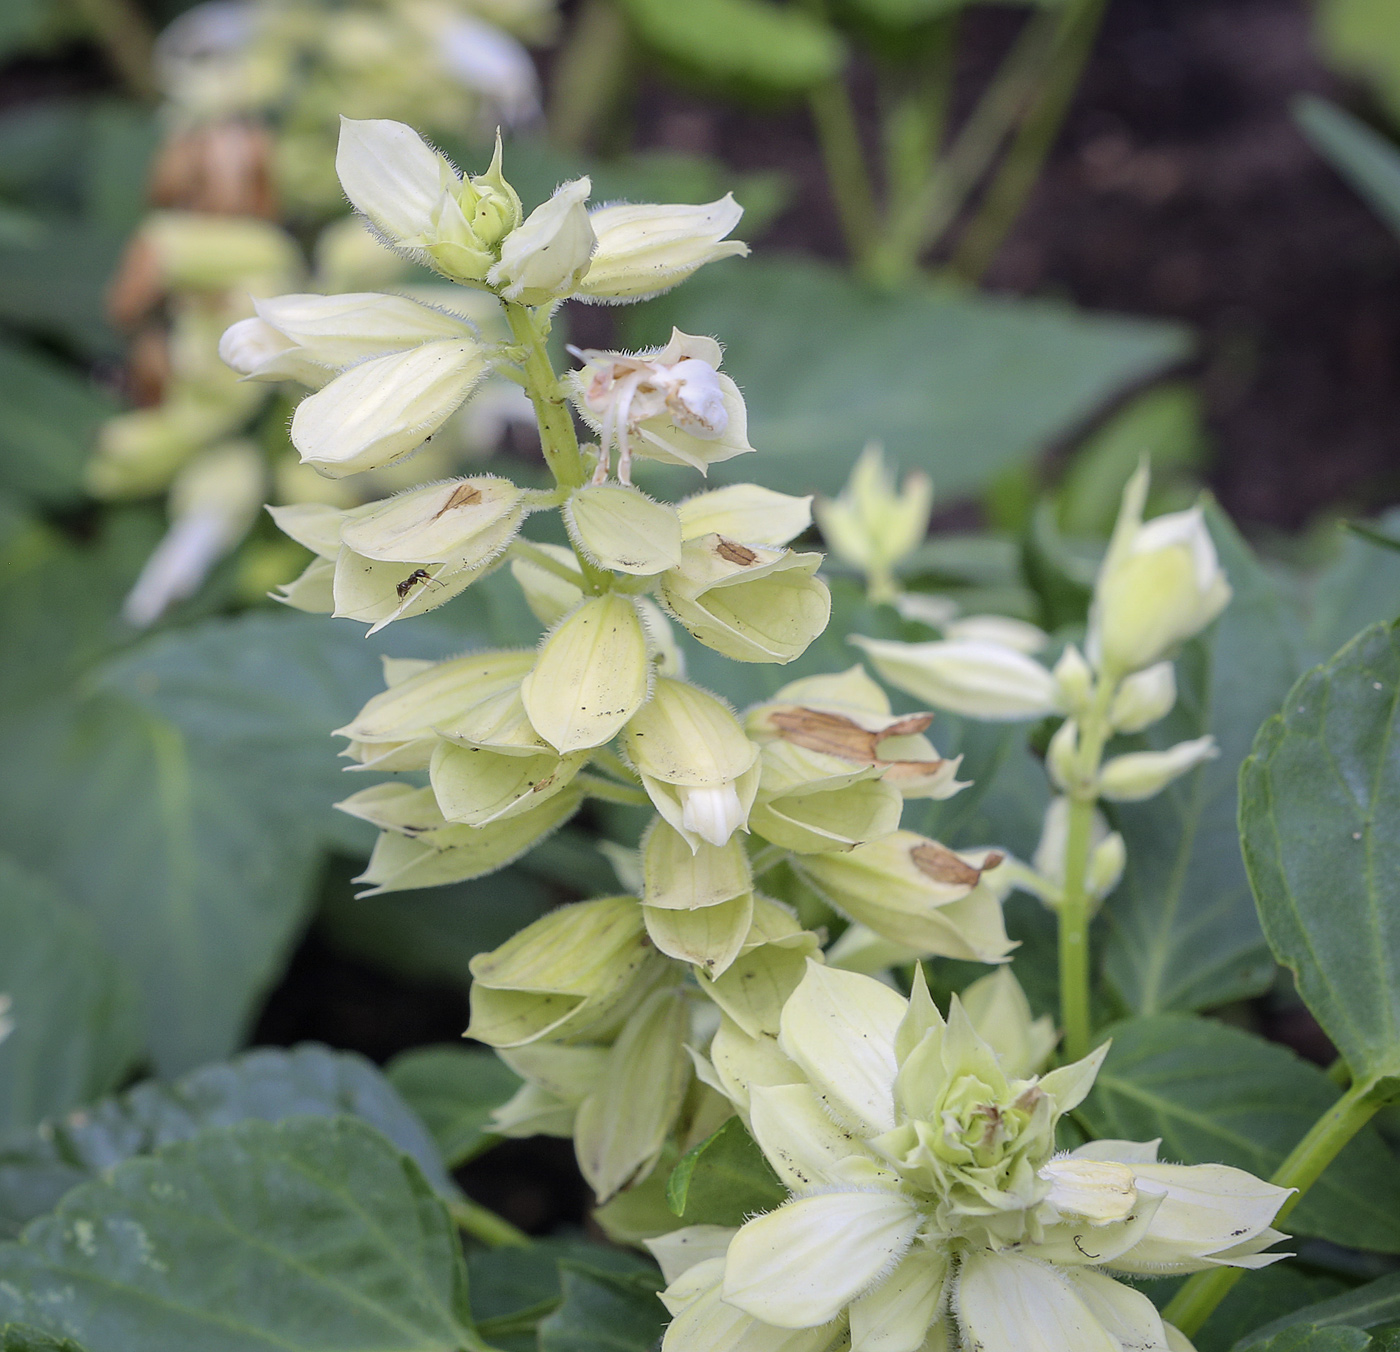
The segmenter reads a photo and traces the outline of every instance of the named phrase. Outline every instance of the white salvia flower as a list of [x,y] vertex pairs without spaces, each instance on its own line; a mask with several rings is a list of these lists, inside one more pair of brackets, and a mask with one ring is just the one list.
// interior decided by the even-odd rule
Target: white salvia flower
[[915,698],[957,714],[994,721],[1040,718],[1059,709],[1059,687],[1051,672],[1029,655],[1001,644],[978,639],[964,639],[911,643],[872,639],[854,634],[849,640],[864,650],[883,679]]
[[705,264],[729,256],[746,256],[750,250],[744,242],[724,239],[737,225],[744,211],[730,195],[706,205],[611,205],[595,209],[589,217],[599,245],[577,291],[579,298],[616,304],[648,299],[679,284]]
[[489,363],[484,350],[473,338],[425,342],[406,351],[369,359],[349,368],[299,404],[292,419],[291,438],[304,461],[332,478],[387,466],[411,453],[444,424],[486,373]]
[[696,1236],[694,1266],[685,1266],[682,1232],[667,1241],[670,1283],[663,1298],[675,1316],[663,1352],[708,1352],[720,1346],[822,1352],[848,1335],[851,1347],[891,1352],[974,1347],[988,1352],[1176,1352],[1183,1344],[1145,1296],[1103,1272],[1186,1272],[1220,1265],[1257,1267],[1285,1256],[1261,1252],[1279,1237],[1268,1225],[1289,1192],[1224,1166],[1159,1166],[1152,1146],[1102,1141],[1060,1159],[1054,1156],[1055,1123],[1088,1095],[1106,1049],[1040,1077],[1011,1075],[955,998],[946,1022],[929,997],[920,968],[909,1000],[877,980],[812,963],[783,1009],[776,1050],[763,1056],[730,1054],[735,1033],[714,1038],[715,1083],[726,1086],[737,1074],[735,1104],[745,1101],[754,1138],[792,1195],[787,1203],[740,1226],[718,1258],[723,1234]]
[[950,621],[943,626],[944,638],[951,640],[965,640],[994,643],[1030,655],[1040,653],[1049,643],[1049,636],[1039,627],[1022,620],[1000,615],[973,615]]
[[723,350],[713,339],[691,336],[674,329],[666,348],[637,354],[571,349],[585,365],[575,376],[575,401],[582,415],[600,434],[600,458],[594,481],[601,482],[608,473],[612,447],[619,449],[618,478],[628,484],[633,455],[708,471],[708,466],[753,451],[747,440],[747,418],[743,398],[733,380],[719,371]]
[[219,354],[225,363],[246,377],[262,380],[296,379],[320,388],[335,374],[364,360],[407,351],[430,341],[475,340],[480,336],[469,321],[401,296],[372,293],[347,293],[329,296],[292,294],[254,301],[256,316],[231,325],[220,341]]
[[1212,735],[1179,743],[1164,751],[1130,753],[1112,758],[1103,765],[1099,777],[1099,792],[1103,797],[1117,801],[1139,801],[1154,796],[1176,779],[1205,762],[1219,756],[1219,750]]
[[1200,507],[1161,516],[1143,524],[1142,515],[1150,478],[1145,463],[1129,481],[1108,551],[1098,576],[1090,617],[1089,659],[1117,677],[1150,666],[1210,624],[1224,609],[1232,595]]
[[487,273],[487,281],[499,290],[504,299],[530,306],[544,305],[572,294],[588,265],[597,242],[584,204],[591,190],[591,181],[585,177],[561,185],[550,199],[537,208],[501,242],[500,259]]
[[235,441],[206,451],[181,472],[171,487],[171,527],[147,561],[123,605],[123,617],[132,625],[143,628],[155,622],[173,603],[195,594],[215,564],[245,537],[263,505],[266,478],[263,455],[254,444]]

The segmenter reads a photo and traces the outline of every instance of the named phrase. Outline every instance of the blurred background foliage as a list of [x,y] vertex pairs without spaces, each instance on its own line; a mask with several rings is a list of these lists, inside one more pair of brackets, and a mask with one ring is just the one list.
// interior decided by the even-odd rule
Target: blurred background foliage
[[[52,1012],[0,1044],[0,1132],[22,1131],[151,1070],[168,1079],[255,1042],[316,1038],[381,1059],[461,1032],[469,959],[561,900],[617,888],[596,836],[633,844],[642,814],[599,805],[503,875],[433,892],[357,902],[348,881],[370,844],[360,824],[329,810],[344,785],[329,735],[380,685],[380,655],[438,656],[481,643],[530,645],[538,635],[502,573],[442,611],[368,645],[356,627],[281,610],[265,596],[305,561],[256,509],[311,491],[287,443],[288,402],[233,383],[212,347],[253,291],[432,288],[357,233],[330,173],[338,112],[413,121],[463,165],[481,166],[502,123],[507,174],[531,207],[568,176],[592,173],[597,199],[704,201],[734,190],[756,256],[715,266],[682,289],[625,312],[569,306],[561,328],[586,347],[659,345],[673,326],[723,337],[761,455],[741,474],[787,492],[835,493],[865,442],[935,479],[939,512],[901,585],[1075,637],[1123,485],[1144,454],[1154,462],[1154,511],[1219,491],[1212,527],[1238,598],[1215,634],[1188,652],[1166,742],[1214,732],[1225,754],[1155,802],[1120,812],[1133,869],[1109,908],[1104,1001],[1119,1012],[1156,1015],[1216,1008],[1325,1057],[1267,956],[1238,856],[1234,775],[1256,729],[1305,667],[1400,606],[1400,557],[1339,526],[1395,500],[1400,381],[1400,149],[1400,9],[1390,0],[1269,1],[1051,0],[1007,8],[931,0],[586,0],[560,8],[517,0],[252,0],[183,11],[175,0],[10,0],[0,8],[0,896],[0,991]],[[964,756],[976,787],[910,823],[958,846],[996,842],[1029,856],[1044,812],[1043,732],[939,718],[939,749]],[[799,674],[850,665],[845,635],[929,636],[833,567],[832,627],[793,669],[749,668],[721,693],[743,705]],[[485,464],[529,481],[538,449],[508,388],[426,450],[446,473]],[[157,548],[207,506],[200,474],[229,454],[252,466],[247,510],[174,579]],[[1053,935],[1024,897],[1009,907],[1020,976],[1038,1010],[1053,1005]],[[180,252],[190,219],[216,223],[203,248]],[[398,486],[384,474],[345,490],[367,498]],[[690,671],[703,685],[716,665],[693,648]]]

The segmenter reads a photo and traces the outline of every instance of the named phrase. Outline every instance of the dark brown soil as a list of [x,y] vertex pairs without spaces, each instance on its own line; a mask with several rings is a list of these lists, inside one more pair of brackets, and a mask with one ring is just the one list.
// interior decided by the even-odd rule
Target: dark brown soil
[[[1313,152],[1293,124],[1289,106],[1300,93],[1321,93],[1367,113],[1363,97],[1325,70],[1313,49],[1306,0],[1111,0],[1108,18],[1063,135],[1025,217],[1003,250],[988,280],[999,291],[1066,296],[1091,308],[1186,320],[1201,334],[1199,373],[1217,446],[1213,482],[1229,510],[1245,523],[1296,529],[1321,508],[1374,509],[1400,497],[1400,243]],[[740,168],[782,168],[793,175],[798,194],[764,243],[839,256],[841,249],[809,125],[801,108],[775,113],[718,108],[659,84],[645,87],[634,119],[639,143],[719,154]],[[964,84],[990,66],[1017,23],[1014,10],[973,11]]]

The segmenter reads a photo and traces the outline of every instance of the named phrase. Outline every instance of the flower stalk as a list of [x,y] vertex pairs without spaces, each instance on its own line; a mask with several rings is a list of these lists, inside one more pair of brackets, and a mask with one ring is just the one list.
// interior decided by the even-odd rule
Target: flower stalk
[[[1283,1221],[1346,1145],[1364,1128],[1386,1101],[1375,1093],[1375,1085],[1370,1082],[1352,1085],[1317,1121],[1274,1173],[1270,1181],[1277,1186],[1295,1190],[1279,1210],[1277,1221]],[[1183,1285],[1163,1312],[1165,1316],[1189,1337],[1198,1331],[1243,1274],[1240,1269],[1224,1268],[1197,1273]]]

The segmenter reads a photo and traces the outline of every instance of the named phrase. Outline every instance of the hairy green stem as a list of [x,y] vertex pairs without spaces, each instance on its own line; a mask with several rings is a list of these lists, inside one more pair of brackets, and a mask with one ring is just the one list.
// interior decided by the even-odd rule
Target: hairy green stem
[[[586,475],[584,459],[578,443],[571,411],[548,354],[545,329],[541,327],[536,312],[514,302],[502,302],[513,335],[522,352],[520,368],[525,378],[525,388],[534,408],[544,458],[559,488],[569,490],[583,486]],[[605,593],[611,588],[612,574],[597,567],[575,548],[575,555],[587,589],[597,596]],[[541,560],[549,558],[543,551],[536,551],[531,561],[546,566]]]
[[1060,998],[1065,1054],[1071,1060],[1079,1060],[1091,1050],[1090,977],[1089,943],[1090,901],[1087,889],[1087,879],[1095,804],[1093,797],[1071,799],[1066,846],[1064,883],[1058,915]]
[[559,53],[554,66],[548,112],[549,138],[564,149],[585,150],[594,144],[626,87],[631,44],[625,20],[614,0],[585,0],[565,46]]
[[1059,36],[1041,90],[1021,126],[978,211],[964,233],[953,261],[954,270],[971,282],[982,279],[1023,210],[1038,179],[1044,163],[1060,131],[1101,26],[1107,0],[1072,0],[1061,12]]
[[458,1198],[448,1202],[448,1211],[458,1228],[491,1247],[529,1247],[532,1241],[525,1233],[489,1209],[467,1198]]
[[[1374,1092],[1375,1083],[1354,1084],[1317,1121],[1269,1180],[1278,1186],[1296,1189],[1279,1211],[1275,1223],[1282,1222],[1337,1155],[1370,1120],[1385,1100]],[[1191,1338],[1244,1273],[1242,1269],[1225,1267],[1193,1275],[1164,1309],[1163,1316]]]
[[582,773],[577,776],[574,782],[584,789],[588,796],[601,800],[629,806],[647,807],[651,805],[651,799],[643,789],[626,786],[592,774]]
[[510,555],[520,558],[582,590],[591,589],[589,580],[550,555],[538,546],[528,541],[517,539],[512,542],[507,551]]
[[535,410],[544,457],[557,483],[564,488],[581,487],[585,480],[585,468],[569,407],[549,358],[545,338],[533,312],[525,306],[511,302],[503,302],[505,313],[513,335],[523,354],[521,366],[526,379],[526,389]]

